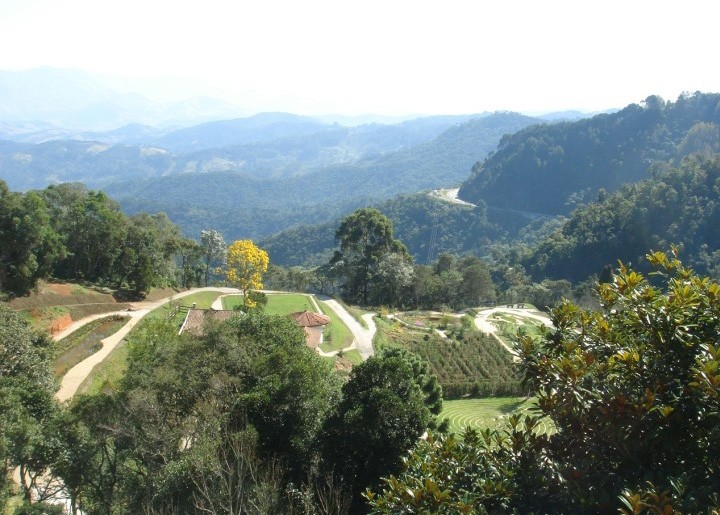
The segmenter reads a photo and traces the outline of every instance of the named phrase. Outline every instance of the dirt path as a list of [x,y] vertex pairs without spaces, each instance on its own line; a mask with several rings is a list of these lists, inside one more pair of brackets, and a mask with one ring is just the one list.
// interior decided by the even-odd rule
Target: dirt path
[[483,332],[491,335],[509,352],[514,355],[517,355],[516,351],[507,345],[497,334],[498,328],[489,318],[496,313],[504,313],[520,317],[532,319],[546,325],[548,327],[554,327],[550,318],[533,310],[516,308],[496,307],[479,311],[475,319],[475,324],[478,329]]
[[103,346],[100,350],[87,358],[70,369],[62,378],[60,388],[56,394],[56,398],[61,401],[65,401],[71,399],[80,385],[87,377],[95,366],[104,360],[115,348],[138,322],[151,311],[171,301],[202,291],[219,291],[223,293],[237,293],[236,289],[230,288],[204,287],[181,292],[166,298],[154,301],[145,301],[132,304],[134,310],[114,312],[88,316],[73,323],[67,328],[54,336],[55,341],[63,338],[88,323],[101,318],[116,315],[127,317],[128,321],[119,331],[101,341]]
[[368,329],[363,328],[360,323],[345,310],[343,306],[336,301],[331,299],[322,299],[320,300],[335,312],[350,330],[353,334],[354,340],[353,344],[358,350],[364,361],[375,353],[372,345],[372,341],[376,331],[376,326],[373,318],[373,314],[366,314],[362,316],[363,320],[367,323]]

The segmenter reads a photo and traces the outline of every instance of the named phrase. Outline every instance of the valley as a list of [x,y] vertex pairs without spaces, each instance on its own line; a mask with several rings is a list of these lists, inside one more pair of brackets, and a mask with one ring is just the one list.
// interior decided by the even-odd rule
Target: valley
[[[40,484],[47,475],[62,481],[66,502],[89,513],[203,511],[225,495],[218,485],[238,481],[243,492],[272,492],[262,510],[279,513],[299,505],[289,492],[300,484],[310,513],[335,494],[346,505],[336,513],[381,511],[390,503],[431,498],[429,479],[449,461],[480,464],[468,474],[506,489],[515,507],[547,502],[528,495],[552,499],[560,513],[579,502],[589,507],[624,494],[604,473],[587,467],[586,456],[623,479],[624,493],[639,473],[665,486],[669,474],[690,474],[711,493],[716,484],[707,458],[719,449],[712,414],[717,405],[718,272],[720,268],[720,123],[717,93],[694,93],[667,102],[655,96],[617,111],[577,120],[549,121],[507,112],[416,118],[393,124],[339,125],[308,117],[274,113],[158,130],[138,125],[110,131],[65,132],[56,140],[51,130],[3,129],[12,139],[0,140],[0,396],[4,416],[0,444],[6,466],[1,503],[11,506],[48,501]],[[438,478],[454,496],[459,466]],[[600,486],[598,497],[577,498],[591,484]],[[9,478],[16,468],[22,484],[14,488]],[[515,481],[519,476],[532,487],[529,495]],[[201,310],[203,323],[184,325]],[[236,466],[251,467],[255,475],[238,474]],[[302,328],[286,315],[302,314]]]

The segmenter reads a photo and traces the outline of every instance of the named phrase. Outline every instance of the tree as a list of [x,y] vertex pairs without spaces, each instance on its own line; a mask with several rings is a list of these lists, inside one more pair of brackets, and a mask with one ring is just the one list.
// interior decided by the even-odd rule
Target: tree
[[70,206],[63,223],[68,257],[59,264],[57,269],[62,277],[79,278],[91,281],[105,279],[110,281],[115,274],[116,259],[120,255],[127,228],[126,220],[117,203],[109,198],[102,192],[90,191],[82,200]]
[[655,270],[652,281],[621,264],[612,284],[598,284],[601,311],[585,310],[567,302],[551,312],[555,328],[539,340],[527,335],[518,336],[524,384],[538,400],[537,414],[550,420],[556,429],[552,434],[537,434],[538,418],[510,417],[510,428],[485,432],[478,438],[467,432],[463,442],[442,438],[421,445],[409,456],[403,475],[387,479],[382,494],[368,494],[375,514],[433,510],[431,504],[440,499],[465,504],[472,511],[583,513],[612,512],[621,506],[624,513],[698,513],[720,509],[720,476],[717,458],[720,454],[720,284],[687,269],[674,254],[655,252],[646,257]]
[[203,250],[203,254],[205,265],[205,286],[208,286],[211,266],[215,263],[220,261],[225,258],[227,250],[227,246],[221,234],[215,230],[203,230],[201,233],[200,244]]
[[259,248],[250,240],[238,240],[228,247],[227,254],[226,276],[228,281],[243,292],[244,298],[244,306],[251,309],[255,304],[248,294],[252,290],[262,288],[262,274],[266,272],[269,264],[269,258],[267,252]]
[[361,302],[366,305],[374,293],[373,289],[377,287],[377,269],[382,257],[390,253],[397,253],[407,257],[407,250],[401,242],[393,238],[393,231],[392,222],[376,209],[364,208],[356,211],[344,218],[335,235],[336,239],[340,244],[340,251],[333,258],[334,263],[342,262],[345,279],[344,290],[349,300]]
[[25,499],[31,502],[31,492],[35,487],[39,478],[56,458],[59,448],[53,423],[59,409],[54,393],[55,385],[51,369],[53,345],[50,339],[46,336],[31,330],[22,316],[0,302],[0,457],[4,467],[0,475],[0,485],[4,484],[10,470],[16,467],[20,469],[21,485]]
[[34,287],[39,279],[48,277],[56,261],[64,256],[64,248],[57,233],[51,228],[50,219],[46,205],[40,196],[32,192],[24,194],[10,192],[4,182],[0,180],[0,292],[6,291],[18,294],[24,294]]
[[382,357],[372,357],[351,370],[349,381],[342,387],[342,399],[335,412],[326,422],[323,437],[325,464],[329,474],[333,472],[341,475],[354,492],[356,506],[360,501],[359,493],[366,487],[377,485],[382,476],[398,472],[402,463],[402,457],[416,442],[433,420],[433,414],[425,402],[426,396],[418,384],[412,364],[404,355],[393,354]]
[[411,261],[408,256],[400,253],[387,253],[380,260],[377,269],[377,279],[379,284],[375,300],[376,304],[386,304],[390,306],[398,306],[404,304],[405,300],[408,296],[404,294],[404,290],[412,284],[413,280],[414,272]]

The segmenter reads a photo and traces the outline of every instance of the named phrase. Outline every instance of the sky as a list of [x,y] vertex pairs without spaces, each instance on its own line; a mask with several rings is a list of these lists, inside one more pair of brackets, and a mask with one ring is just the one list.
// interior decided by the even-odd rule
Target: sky
[[84,69],[92,73],[125,77],[134,85],[148,84],[143,92],[157,100],[203,95],[224,99],[250,111],[286,111],[302,114],[455,114],[507,110],[535,114],[563,110],[599,111],[635,103],[654,93],[672,101],[685,91],[720,92],[720,67],[717,63],[717,24],[720,17],[720,3],[715,0],[650,1],[640,0],[569,1],[541,0],[381,0],[0,0],[0,69],[17,71],[42,66]]

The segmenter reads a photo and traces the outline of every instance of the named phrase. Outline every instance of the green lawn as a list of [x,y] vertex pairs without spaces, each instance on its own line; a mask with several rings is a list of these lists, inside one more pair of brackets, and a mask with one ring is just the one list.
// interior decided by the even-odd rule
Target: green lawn
[[[271,294],[267,296],[267,302],[264,311],[268,314],[284,315],[295,312],[308,311],[315,312],[315,308],[307,295],[301,294]],[[233,309],[243,304],[243,295],[233,295],[222,298],[223,309]]]
[[343,358],[345,359],[354,365],[358,365],[363,361],[362,357],[357,349],[354,349],[343,353]]
[[324,331],[324,340],[320,347],[323,352],[330,352],[340,350],[351,345],[353,341],[353,334],[332,309],[322,302],[319,302],[322,312],[330,318],[330,322]]
[[55,353],[54,372],[56,378],[61,378],[71,368],[102,348],[101,340],[115,333],[129,321],[127,317],[109,316],[90,322],[56,343]]
[[[496,428],[503,424],[504,419],[513,413],[529,413],[529,409],[533,404],[534,400],[521,397],[500,397],[496,398],[465,399],[457,400],[443,400],[443,409],[440,415],[440,420],[449,419],[449,432],[460,433],[469,426],[476,429]],[[546,432],[552,431],[552,422],[541,421],[540,426],[541,431]]]
[[127,367],[128,348],[126,340],[122,340],[104,360],[95,366],[89,375],[79,386],[76,395],[81,394],[96,395],[102,393],[109,393],[117,391],[118,387]]

